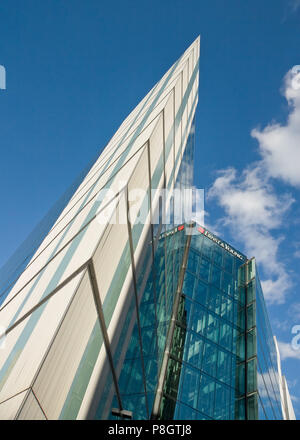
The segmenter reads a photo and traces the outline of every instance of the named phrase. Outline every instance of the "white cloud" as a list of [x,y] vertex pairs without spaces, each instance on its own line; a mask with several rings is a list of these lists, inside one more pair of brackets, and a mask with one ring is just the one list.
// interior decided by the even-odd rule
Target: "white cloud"
[[276,195],[273,188],[263,174],[260,163],[256,163],[252,167],[248,168],[239,176],[234,168],[220,171],[218,176],[208,193],[208,198],[216,198],[219,204],[224,210],[226,215],[221,220],[222,224],[229,226],[232,232],[244,245],[248,257],[255,256],[259,264],[263,265],[265,272],[271,278],[262,282],[265,298],[272,303],[284,303],[286,291],[291,287],[291,282],[283,264],[277,260],[278,248],[283,237],[275,238],[270,234],[272,229],[280,227],[283,216],[293,203],[292,197],[287,195],[280,196]]
[[[251,165],[239,174],[232,168],[220,171],[218,176],[209,191],[208,196],[216,199],[225,212],[225,217],[221,219],[222,223],[230,227],[232,232],[244,245],[248,257],[255,256],[259,264],[263,266],[264,272],[268,279],[261,281],[266,299],[272,303],[284,303],[287,292],[292,285],[289,275],[283,263],[278,258],[279,245],[284,238],[283,234],[275,236],[273,231],[282,227],[284,216],[295,201],[290,194],[277,194],[272,183],[274,178],[280,179],[293,186],[300,187],[300,66],[295,66],[285,76],[284,81],[283,94],[289,104],[289,114],[286,124],[272,123],[260,131],[257,127],[250,133],[258,142],[261,159]],[[294,257],[300,257],[300,252],[296,249]]]
[[265,299],[270,303],[274,303],[281,304],[285,302],[287,292],[292,286],[289,276],[285,271],[285,268],[282,266],[280,270],[277,271],[277,274],[273,274],[278,276],[276,280],[268,279],[261,282],[262,287],[264,294]]
[[300,361],[300,349],[298,350],[294,350],[291,344],[291,343],[282,342],[278,341],[278,345],[280,353],[281,360],[284,360],[290,358],[295,359],[299,359]]
[[283,93],[289,105],[289,114],[286,124],[273,123],[269,125],[262,130],[256,129],[252,130],[251,135],[259,142],[259,150],[263,158],[261,165],[270,177],[278,178],[295,187],[300,187],[300,66],[294,66],[286,75],[284,81]]

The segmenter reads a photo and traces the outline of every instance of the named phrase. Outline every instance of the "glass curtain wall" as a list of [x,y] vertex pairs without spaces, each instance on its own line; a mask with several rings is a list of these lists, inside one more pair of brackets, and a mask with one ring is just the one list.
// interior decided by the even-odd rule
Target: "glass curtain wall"
[[165,385],[160,415],[161,419],[234,419],[236,415],[236,397],[238,393],[239,379],[237,365],[243,358],[238,341],[243,332],[243,324],[240,318],[241,305],[239,299],[237,280],[237,272],[243,261],[230,255],[224,250],[207,238],[200,234],[192,237],[181,297],[181,301],[177,319],[175,335],[168,367],[168,373]]
[[[140,301],[137,315],[134,311],[134,300],[128,311],[127,327],[122,329],[122,334],[130,333],[129,316],[134,313],[134,324],[119,378],[119,384],[123,408],[133,412],[133,419],[140,419],[150,418],[154,400],[172,310],[186,241],[185,231],[176,227],[174,223],[174,207],[172,198],[169,206],[170,212],[170,225],[163,224],[164,217],[161,204],[158,217],[159,223],[151,226],[151,235],[149,232],[149,243],[143,259],[136,263],[136,271],[137,293]],[[194,122],[193,120],[174,188],[190,188],[193,178],[193,169],[192,165],[194,150]],[[97,418],[116,418],[111,414],[111,409],[118,406],[116,394],[112,402],[111,408],[108,415],[101,411],[102,406],[101,402],[97,412]],[[150,271],[145,288],[145,268],[150,266]],[[114,359],[117,362],[121,352],[117,350]],[[156,188],[157,182],[151,182],[151,188]],[[163,161],[157,163],[163,165]]]

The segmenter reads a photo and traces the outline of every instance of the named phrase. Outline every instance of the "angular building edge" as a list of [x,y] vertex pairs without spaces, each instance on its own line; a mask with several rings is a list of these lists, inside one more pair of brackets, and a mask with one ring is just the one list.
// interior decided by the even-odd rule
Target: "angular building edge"
[[[200,41],[199,36],[157,83],[123,122],[88,173],[37,250],[1,305],[0,316],[1,323],[6,329],[5,349],[0,351],[0,417],[4,419],[25,418],[92,418],[98,408],[94,401],[99,388],[99,376],[103,379],[101,383],[105,386],[104,377],[112,363],[115,349],[121,350],[122,346],[117,345],[116,330],[126,311],[136,288],[131,269],[138,265],[143,251],[144,244],[154,240],[149,224],[140,229],[135,217],[118,228],[95,221],[100,212],[106,213],[115,200],[119,208],[127,193],[120,194],[119,182],[124,181],[126,187],[139,184],[141,188],[164,188],[168,184],[173,187],[180,167],[198,101],[198,72]],[[105,205],[95,197],[102,188],[111,188],[117,196]],[[158,198],[152,200],[148,215],[152,215],[158,204]],[[92,262],[97,267],[93,274],[90,268]],[[115,375],[120,366],[111,369]]]
[[287,383],[286,379],[284,375],[282,375],[281,364],[281,358],[278,344],[276,336],[274,336],[274,341],[276,348],[277,355],[278,373],[279,377],[278,379],[280,387],[280,394],[282,411],[284,419],[285,420],[296,420],[296,418],[292,402]]
[[[146,208],[147,219],[152,219],[159,205],[158,189],[174,189],[178,183],[181,188],[192,184],[190,175],[184,175],[183,168],[193,160],[193,125],[198,96],[200,41],[199,35],[195,40],[123,122],[77,189],[1,306],[0,317],[8,329],[5,350],[0,351],[0,419],[110,419],[112,407],[129,414],[134,410],[136,418],[160,418],[163,407],[164,414],[175,414],[180,377],[177,369],[175,399],[166,393],[164,385],[171,386],[174,382],[171,372],[175,364],[183,365],[184,335],[194,328],[188,328],[186,317],[190,310],[184,304],[198,304],[206,314],[197,316],[198,325],[206,326],[206,316],[214,317],[205,330],[211,334],[194,335],[207,349],[206,368],[218,360],[220,353],[227,359],[236,367],[234,379],[227,373],[228,384],[216,373],[210,375],[211,384],[220,390],[241,393],[219,404],[217,415],[204,410],[205,400],[212,397],[204,389],[193,410],[189,405],[189,413],[208,418],[258,418],[259,397],[257,344],[256,305],[264,322],[268,320],[254,257],[250,259],[202,227],[198,228],[199,241],[207,243],[211,257],[196,245],[192,252],[200,270],[190,271],[198,284],[206,284],[206,295],[213,293],[207,304],[202,304],[203,298],[194,298],[190,291],[185,292],[187,265],[195,264],[188,258],[192,237],[187,242],[183,234],[184,225],[166,233],[161,221],[158,225],[139,224],[137,209],[131,218],[127,211],[135,204],[127,197],[130,189],[141,188],[152,195],[136,203],[139,210]],[[286,420],[295,418],[286,380],[281,371],[278,345],[269,332],[268,344],[264,345],[271,360],[273,396],[276,406],[273,417]],[[218,332],[213,330],[214,326],[228,330],[233,348],[234,331],[240,327],[239,347],[230,349],[214,340]],[[108,223],[112,212],[125,213],[126,221],[120,225]],[[102,188],[112,189],[116,194],[104,202],[97,197]],[[177,360],[169,356],[174,343],[180,344]],[[217,310],[225,297],[225,319]],[[150,357],[154,338],[156,345],[157,360]],[[209,377],[199,366],[198,380]],[[102,214],[109,216],[103,224],[97,221]],[[153,365],[158,381],[153,384]],[[168,328],[172,337],[166,342]],[[200,266],[208,277],[205,282]],[[154,324],[149,331],[148,319]],[[239,288],[245,297],[239,299]],[[126,392],[130,378],[132,385]],[[216,308],[211,311],[213,300]],[[158,310],[162,320],[157,319]]]

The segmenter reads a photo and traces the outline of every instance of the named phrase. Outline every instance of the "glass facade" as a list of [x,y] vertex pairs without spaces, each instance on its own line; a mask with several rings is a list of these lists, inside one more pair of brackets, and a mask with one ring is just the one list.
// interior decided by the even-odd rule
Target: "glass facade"
[[[169,207],[171,211],[170,219],[173,230],[167,231],[166,225],[162,223],[163,217],[162,213],[158,216],[160,223],[152,225],[153,241],[149,235],[150,242],[144,254],[144,259],[136,266],[135,275],[137,282],[137,289],[142,293],[137,315],[133,300],[128,310],[126,319],[127,325],[122,331],[122,336],[118,343],[118,347],[122,347],[129,328],[129,322],[133,319],[135,323],[132,332],[118,382],[121,396],[122,405],[127,411],[134,411],[136,419],[151,419],[151,414],[168,332],[171,315],[179,280],[186,240],[185,231],[174,226],[173,208],[171,203]],[[175,183],[176,188],[190,187],[193,177],[193,167],[186,165],[191,163],[194,152],[194,121],[193,121]],[[102,397],[97,412],[97,419],[112,417],[111,412],[107,413],[107,405]],[[149,276],[146,280],[145,290],[142,291],[143,282],[149,265],[151,266]],[[121,351],[117,349],[114,358],[114,363],[118,362]],[[118,407],[118,400],[116,394],[113,399],[112,407]]]
[[[178,357],[176,339],[173,345],[169,361],[169,370],[168,375],[172,376],[172,369],[181,370],[176,402],[172,418],[177,419],[189,418],[188,414],[190,409],[195,419],[234,419],[236,410],[235,405],[239,382],[237,365],[242,359],[242,354],[237,351],[239,338],[242,333],[241,323],[238,318],[240,307],[238,296],[237,273],[239,268],[243,261],[230,256],[216,244],[201,234],[192,236],[181,296],[181,303],[176,324],[176,331],[180,333],[184,330],[185,337],[183,355]],[[161,418],[170,418],[171,412],[165,417],[165,406],[174,399],[174,394],[170,393],[170,388],[165,386],[161,409]],[[182,319],[181,307],[184,311]]]
[[[134,327],[119,380],[124,408],[132,412],[134,419],[191,420],[283,419],[281,404],[276,350],[254,258],[250,260],[203,228],[193,224],[193,235],[185,234],[190,225],[185,224],[161,234],[155,254],[152,269],[140,307],[140,329],[143,342],[143,369],[141,365],[141,355],[138,342],[138,323]],[[171,332],[171,318],[176,312],[175,326]],[[162,364],[168,350],[166,369]],[[118,406],[115,398],[111,407]],[[158,389],[163,383],[163,391]]]
[[258,403],[259,419],[280,419],[282,415],[280,392],[279,383],[280,380],[277,363],[277,354],[273,336],[264,301],[262,289],[257,271],[256,272],[255,280],[256,284],[256,298],[257,348],[257,377],[258,399]]

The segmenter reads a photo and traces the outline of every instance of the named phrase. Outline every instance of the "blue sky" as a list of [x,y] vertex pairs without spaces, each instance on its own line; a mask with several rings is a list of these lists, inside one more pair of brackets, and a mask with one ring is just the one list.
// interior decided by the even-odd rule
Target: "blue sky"
[[0,4],[0,65],[6,66],[7,90],[0,90],[0,140],[1,150],[0,173],[0,198],[2,207],[0,221],[0,267],[81,171],[103,148],[125,117],[197,36],[201,35],[199,102],[196,117],[195,185],[206,191],[206,223],[223,238],[251,256],[256,255],[265,290],[273,329],[280,343],[284,366],[296,412],[300,418],[300,384],[299,375],[300,351],[291,350],[292,326],[300,324],[299,260],[300,256],[300,193],[300,93],[292,87],[292,67],[300,64],[300,0],[294,0],[225,0],[150,0],[97,1],[93,0],[2,0]]

